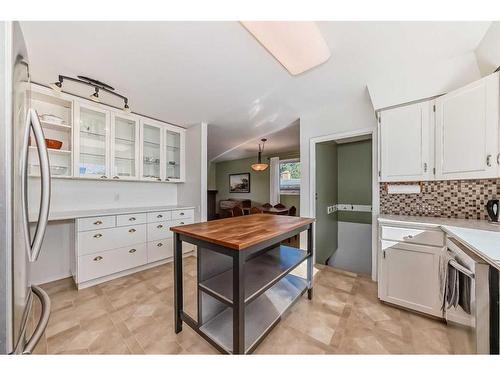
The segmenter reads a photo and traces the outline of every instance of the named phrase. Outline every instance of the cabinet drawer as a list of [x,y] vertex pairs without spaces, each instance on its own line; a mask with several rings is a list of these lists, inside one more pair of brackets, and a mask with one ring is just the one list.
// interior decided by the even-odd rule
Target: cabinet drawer
[[192,218],[183,218],[185,219],[174,220],[170,221],[170,227],[179,226],[181,225],[192,224],[194,223],[194,219]]
[[110,228],[115,227],[116,223],[115,220],[115,216],[102,216],[100,217],[82,218],[77,220],[78,231],[88,231],[92,230]]
[[176,210],[172,211],[172,220],[178,219],[189,218],[193,218],[194,216],[194,210],[190,209],[186,210]]
[[133,225],[142,224],[146,223],[147,219],[147,217],[146,213],[136,213],[138,214],[134,214],[118,215],[116,217],[116,225],[119,226],[128,226]]
[[173,242],[171,238],[157,241],[148,242],[147,247],[148,262],[150,263],[153,262],[172,257],[173,255]]
[[164,221],[172,219],[171,218],[171,211],[162,211],[160,212],[151,212],[147,214],[147,219],[148,223]]
[[80,256],[78,260],[78,281],[79,283],[108,275],[135,267],[143,265],[147,263],[147,252],[145,244],[138,244],[136,245],[96,253],[89,255]]
[[118,248],[146,242],[146,224],[139,225],[113,228],[95,231],[82,232],[78,234],[78,255],[90,254],[105,250]]
[[156,222],[147,224],[147,241],[154,241],[169,238],[173,236],[172,232],[169,230],[172,222],[170,221],[163,221],[161,222]]
[[381,231],[382,239],[426,245],[435,246],[444,246],[445,240],[444,233],[440,230],[424,229],[383,226]]

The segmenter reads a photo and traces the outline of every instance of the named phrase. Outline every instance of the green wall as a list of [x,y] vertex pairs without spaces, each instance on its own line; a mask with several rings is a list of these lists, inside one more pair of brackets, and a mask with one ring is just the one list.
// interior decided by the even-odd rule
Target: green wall
[[[372,144],[371,140],[362,141],[342,144],[337,144],[338,182],[338,204],[347,203],[365,205],[372,205]],[[371,212],[356,212],[344,211],[338,213],[338,220],[341,221],[371,224],[372,217]]]
[[337,187],[337,151],[338,145],[334,142],[326,142],[316,144],[316,217],[316,263],[325,264],[327,259],[331,256],[338,246],[338,234],[337,213],[331,214],[327,214],[326,207],[337,204],[337,198],[338,194]]
[[[217,212],[218,210],[218,201],[231,198],[238,199],[248,199],[252,200],[252,205],[260,205],[269,202],[270,190],[270,185],[269,168],[261,172],[256,172],[251,169],[251,165],[256,162],[256,157],[219,162],[214,164],[212,162],[212,167],[215,166],[215,184],[214,188],[218,191],[216,199],[217,201]],[[236,174],[239,173],[250,173],[250,193],[229,193],[229,174]],[[280,201],[288,207],[294,206],[297,207],[297,215],[299,215],[300,209],[300,195],[280,195]],[[277,156],[281,159],[295,158],[299,156],[298,153],[288,153],[270,156],[268,157]],[[264,160],[268,161],[267,156]]]

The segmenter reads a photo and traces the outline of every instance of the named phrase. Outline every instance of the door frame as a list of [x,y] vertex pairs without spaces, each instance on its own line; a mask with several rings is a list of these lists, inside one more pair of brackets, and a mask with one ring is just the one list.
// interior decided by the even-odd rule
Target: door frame
[[[316,218],[316,202],[315,198],[316,194],[316,144],[319,143],[366,135],[371,135],[372,139],[372,271],[371,275],[373,281],[377,281],[378,259],[378,231],[377,218],[379,214],[379,199],[378,172],[378,133],[377,126],[373,128],[364,128],[346,132],[333,133],[323,136],[315,137],[310,139],[310,145],[309,150],[310,154],[309,163],[309,171],[310,175],[309,182],[309,204],[311,216]],[[314,245],[313,254],[315,260],[316,250]],[[316,233],[314,227],[313,235],[315,239]]]

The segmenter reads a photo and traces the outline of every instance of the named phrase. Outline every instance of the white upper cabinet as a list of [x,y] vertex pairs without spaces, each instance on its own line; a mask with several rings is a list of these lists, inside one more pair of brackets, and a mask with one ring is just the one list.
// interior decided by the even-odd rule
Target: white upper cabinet
[[153,120],[143,119],[145,120],[141,120],[141,179],[156,181],[162,181],[164,178],[164,168],[165,164],[164,151],[164,147],[163,124]]
[[111,173],[113,179],[138,179],[139,175],[139,153],[140,149],[139,134],[139,121],[136,116],[117,113],[111,113],[111,161],[112,169]]
[[499,173],[498,142],[499,110],[499,77],[496,73],[442,96],[436,100],[436,179],[456,179],[497,177]]
[[183,151],[185,147],[185,132],[182,130],[178,130],[172,127],[167,127],[165,130],[165,155],[166,159],[165,168],[165,179],[169,181],[184,181],[185,177],[184,174],[185,166],[184,155]]
[[75,103],[75,136],[74,147],[75,151],[74,160],[74,170],[75,176],[97,178],[107,178],[110,174],[110,112],[98,106],[80,103]]
[[433,159],[433,132],[431,102],[427,101],[382,111],[379,115],[379,143],[380,167],[379,171],[380,181],[418,181],[432,179]]

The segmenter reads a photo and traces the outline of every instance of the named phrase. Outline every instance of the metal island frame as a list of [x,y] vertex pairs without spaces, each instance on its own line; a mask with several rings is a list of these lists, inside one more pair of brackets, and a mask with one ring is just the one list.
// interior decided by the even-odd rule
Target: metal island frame
[[[172,227],[174,234],[174,299],[175,333],[182,332],[183,321],[220,352],[230,354],[251,354],[280,320],[282,315],[307,291],[308,299],[312,299],[313,253],[313,229],[314,219],[277,215],[255,214],[195,224]],[[182,241],[197,245],[197,316],[196,320],[184,311],[183,297]],[[307,230],[307,251],[282,244],[282,242]],[[304,262],[307,266],[306,279],[290,273]]]

